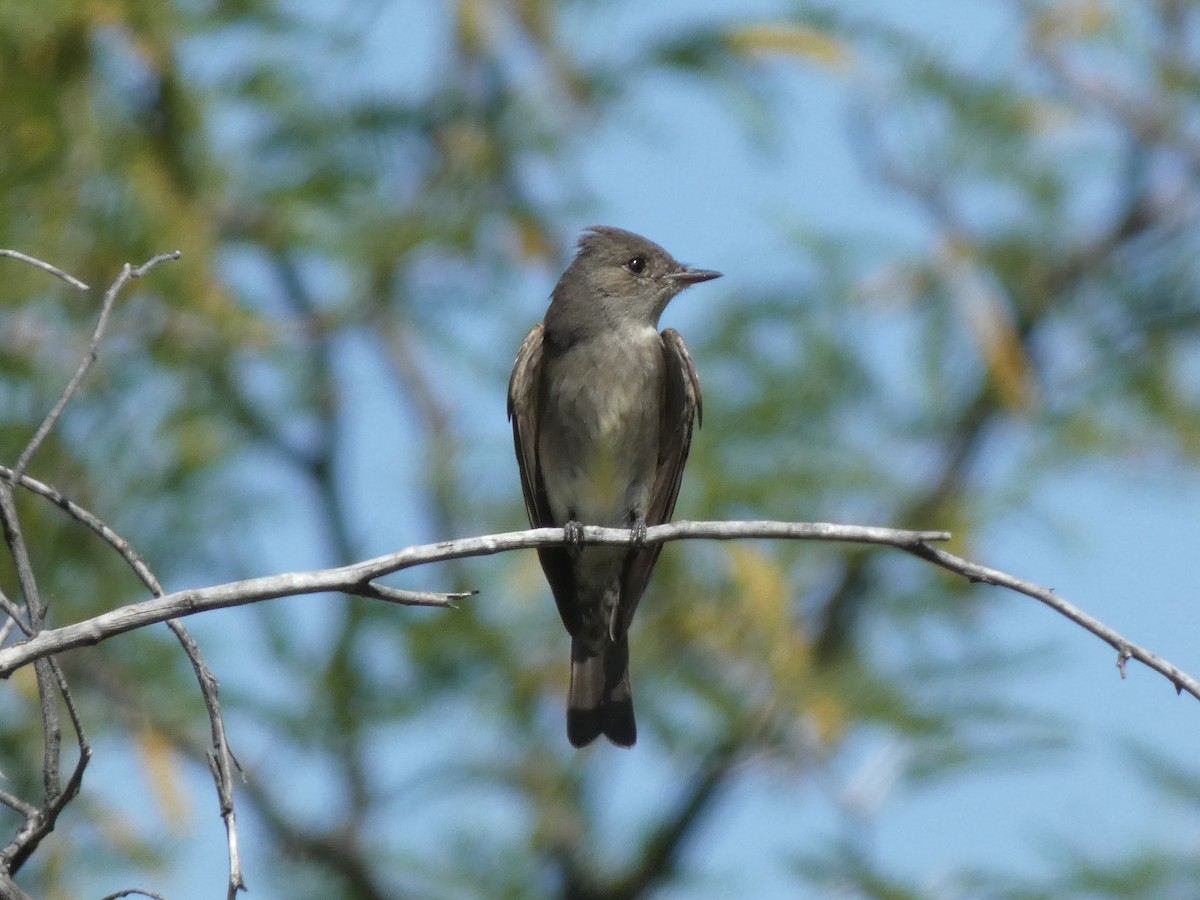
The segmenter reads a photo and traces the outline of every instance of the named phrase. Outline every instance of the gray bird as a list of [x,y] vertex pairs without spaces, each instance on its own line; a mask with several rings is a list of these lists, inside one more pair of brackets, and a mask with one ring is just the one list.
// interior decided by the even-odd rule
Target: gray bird
[[[647,525],[668,523],[673,513],[691,440],[693,420],[702,420],[699,380],[682,336],[672,328],[658,333],[659,318],[671,299],[688,286],[720,277],[720,273],[681,265],[654,242],[621,229],[599,226],[586,230],[579,240],[577,254],[555,287],[544,322],[533,327],[520,348],[509,383],[508,407],[528,516],[533,527],[565,527],[575,544],[538,550],[540,561],[572,643],[566,732],[571,743],[582,748],[602,733],[617,746],[632,747],[637,738],[628,670],[627,632],[662,546],[644,544]],[[583,524],[632,529],[629,547],[583,547],[578,543]]]

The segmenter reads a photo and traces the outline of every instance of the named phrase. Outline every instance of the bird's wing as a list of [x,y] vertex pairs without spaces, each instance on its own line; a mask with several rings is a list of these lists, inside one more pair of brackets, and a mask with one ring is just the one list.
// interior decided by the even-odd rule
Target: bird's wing
[[[693,423],[702,424],[702,400],[698,376],[682,336],[675,329],[666,329],[661,334],[665,365],[665,391],[660,428],[658,462],[645,516],[648,526],[668,523],[673,514],[691,442]],[[627,629],[662,548],[660,543],[630,554],[622,575],[621,620],[623,629]]]
[[[508,415],[512,423],[515,449],[528,518],[533,527],[555,527],[541,471],[538,452],[544,355],[544,326],[539,323],[532,328],[520,348],[510,378],[508,396]],[[538,549],[539,559],[567,630],[574,635],[580,626],[574,576],[568,551],[563,546]]]
[[533,326],[519,349],[509,381],[507,412],[512,425],[515,449],[528,517],[534,528],[549,525],[549,509],[540,475],[537,456],[543,353],[543,325],[539,323]]

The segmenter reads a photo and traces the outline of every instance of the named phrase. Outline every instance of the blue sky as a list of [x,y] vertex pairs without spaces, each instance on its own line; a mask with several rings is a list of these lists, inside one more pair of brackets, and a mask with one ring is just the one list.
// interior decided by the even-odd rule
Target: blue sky
[[[846,92],[863,87],[858,74],[782,58],[769,63],[782,89],[777,139],[766,149],[756,146],[712,94],[667,75],[651,79],[591,134],[565,178],[579,179],[595,201],[572,227],[604,222],[646,233],[687,262],[724,271],[719,290],[693,291],[669,310],[663,322],[687,332],[718,304],[737,303],[738,292],[786,278],[788,230],[863,232],[897,247],[922,247],[931,237],[913,208],[873,186],[859,171],[845,128]],[[1194,848],[1200,835],[1194,811],[1164,805],[1120,763],[1124,740],[1135,738],[1165,751],[1192,747],[1200,740],[1200,707],[1134,663],[1124,683],[1117,676],[1113,651],[1032,600],[979,586],[963,601],[985,607],[978,626],[1006,647],[1047,647],[1045,663],[1002,687],[1011,698],[1074,722],[1075,749],[1033,769],[967,776],[922,793],[886,790],[878,814],[860,824],[854,834],[897,871],[919,878],[932,896],[957,897],[945,873],[971,864],[1038,872],[1050,861],[1048,835],[1064,835],[1101,855],[1120,852],[1142,839]],[[1200,503],[1200,476],[1165,460],[1159,466],[1110,464],[1085,467],[1039,489],[1029,507],[988,527],[971,545],[979,561],[1054,588],[1074,603],[1188,671],[1200,671],[1193,592],[1200,578],[1195,511]],[[770,777],[749,782],[729,797],[693,852],[701,871],[714,878],[706,892],[688,884],[663,896],[796,896],[774,845],[786,849],[840,831],[839,794],[856,772],[844,770],[795,792],[780,792]],[[375,362],[349,354],[343,362],[360,387],[353,402],[375,409],[370,430],[350,434],[350,456],[369,485],[391,480],[395,494],[362,491],[363,516],[380,553],[402,542],[431,540],[414,496],[403,487],[418,477],[385,448],[406,429],[405,412],[373,405],[383,376]],[[1015,65],[1018,42],[1003,4],[980,2],[880,2],[854,4],[864,16],[884,13],[963,61],[1002,68]],[[387,8],[371,31],[377,43],[363,70],[345,76],[394,84],[419,77],[436,63],[426,52],[442,20],[432,5],[399,3]],[[672,3],[607,6],[580,3],[565,15],[583,53],[602,52],[615,26],[635,22],[640,29],[677,29],[699,19],[724,19],[728,3]],[[208,782],[196,777],[189,870],[176,885],[155,887],[176,898],[213,896],[213,873],[223,870],[223,837]],[[302,490],[279,490],[287,535],[275,530],[258,535],[264,572],[322,564]],[[500,396],[490,410],[475,410],[482,464],[520,495]],[[665,775],[641,747],[613,760],[615,789],[632,798]],[[555,273],[524,274],[513,322],[540,319]],[[142,790],[135,760],[115,760],[101,749],[95,764],[136,798]],[[245,845],[252,898],[275,898],[269,873],[256,865],[253,822],[247,817]],[[855,759],[864,768],[902,750],[884,736],[864,738]],[[291,600],[299,628],[320,635],[323,601]],[[237,613],[196,623],[197,633],[226,634]],[[742,6],[744,18],[766,17],[787,5],[758,0]],[[218,675],[237,682],[249,673],[221,671],[238,656],[236,649],[213,654]],[[297,774],[306,791],[319,792],[319,772]],[[872,636],[882,654],[896,651],[886,633]],[[720,423],[720,407],[709,405],[708,422]],[[271,748],[252,746],[238,752],[268,754]]]

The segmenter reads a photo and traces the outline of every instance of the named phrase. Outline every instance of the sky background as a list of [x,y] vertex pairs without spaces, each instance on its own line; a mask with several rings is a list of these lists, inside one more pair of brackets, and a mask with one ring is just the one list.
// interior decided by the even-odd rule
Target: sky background
[[[896,871],[918,877],[932,897],[959,897],[946,873],[969,865],[1044,872],[1066,837],[1102,858],[1143,841],[1200,850],[1200,825],[1193,811],[1147,790],[1120,758],[1132,740],[1186,761],[1200,741],[1200,706],[1136,663],[1121,682],[1110,648],[1031,599],[979,586],[962,601],[987,608],[978,625],[1005,648],[1039,648],[1037,662],[1001,686],[1001,694],[1073,723],[1074,746],[1036,765],[968,775],[919,792],[891,790],[888,772],[901,748],[885,735],[862,734],[850,759],[858,765],[781,792],[779,772],[743,783],[708,822],[692,854],[709,881],[665,891],[662,896],[797,896],[783,857],[768,850],[846,834],[841,784],[856,774],[872,807],[849,833]],[[703,327],[707,310],[738,302],[739,293],[786,280],[789,265],[782,234],[834,230],[877,239],[881,257],[933,240],[916,209],[864,178],[847,130],[848,91],[865,87],[853,65],[840,71],[783,57],[776,62],[781,115],[765,148],[719,108],[722,96],[664,75],[651,78],[582,142],[568,169],[533,174],[551,193],[563,185],[582,185],[593,200],[572,225],[612,224],[647,234],[685,262],[724,271],[723,280],[685,294],[664,316],[663,324],[687,333]],[[1084,467],[1040,488],[1028,506],[973,536],[969,553],[978,561],[1045,585],[1186,671],[1200,672],[1193,587],[1200,579],[1196,511],[1200,506],[1200,476],[1169,460]],[[355,380],[352,401],[373,415],[349,414],[348,465],[366,488],[358,499],[372,553],[437,539],[410,486],[420,463],[395,452],[412,426],[409,410],[394,408],[379,359],[346,345],[338,362]],[[853,3],[865,15],[887,15],[966,64],[1012,71],[1020,46],[1003,2]],[[369,83],[399,91],[437,74],[436,37],[447,21],[439,4],[400,2],[381,8],[358,69],[328,72],[330,91]],[[582,54],[619,54],[623,39],[729,16],[725,2],[628,3],[617,7],[575,4],[562,14]],[[475,442],[468,462],[489,494],[520,496],[500,382],[490,396],[465,391],[453,410]],[[285,484],[273,491],[274,510],[254,536],[257,574],[324,565],[309,497]],[[193,772],[188,829],[172,838],[191,844],[189,868],[176,882],[152,887],[173,898],[211,897],[224,881],[224,838],[209,781]],[[254,639],[227,640],[252,622],[249,614],[228,611],[191,622],[226,688],[288,695],[269,673],[247,664]],[[506,331],[480,330],[479,340],[517,342],[542,313],[558,272],[531,269],[496,289]],[[669,775],[650,740],[629,754],[605,749],[623,814],[655,804]],[[157,805],[136,760],[100,749],[88,776],[157,827]],[[297,801],[321,805],[321,777],[234,724],[230,734],[236,754],[257,765],[296,766]],[[505,827],[515,814],[496,796],[470,808],[430,802],[401,827],[420,835],[432,817],[478,816],[482,827]],[[883,366],[905,366],[903,340],[889,341],[888,309],[857,306],[846,314],[864,316],[863,333],[880,343]],[[244,806],[242,839],[251,898],[274,898],[270,874],[255,854],[256,822]],[[283,599],[298,631],[319,640],[334,598]],[[380,747],[381,772],[407,776],[437,762],[422,747]],[[767,18],[786,6],[757,0],[739,6],[746,19]],[[256,484],[266,480],[269,459],[247,464],[243,477]],[[235,117],[214,125],[234,147],[242,124]],[[705,406],[705,430],[722,428],[720,403]],[[487,584],[476,603],[515,602]],[[1010,461],[1002,440],[988,462],[1001,472]],[[871,641],[885,658],[898,647],[880,632]],[[212,57],[191,61],[198,73],[228,61]],[[232,40],[224,54],[260,52]],[[688,486],[685,478],[679,514],[688,515]],[[747,875],[745,859],[764,860]]]

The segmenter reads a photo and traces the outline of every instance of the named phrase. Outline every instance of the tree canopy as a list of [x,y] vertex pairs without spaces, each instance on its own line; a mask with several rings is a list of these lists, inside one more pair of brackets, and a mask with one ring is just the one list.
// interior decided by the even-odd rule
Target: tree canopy
[[[0,463],[11,466],[87,350],[102,291],[125,264],[178,248],[184,257],[127,287],[114,310],[97,365],[27,470],[113,525],[172,587],[351,562],[409,544],[522,528],[521,496],[504,413],[504,383],[524,331],[537,320],[579,228],[614,209],[634,210],[673,254],[728,273],[700,313],[678,311],[705,390],[705,428],[696,435],[677,516],[833,521],[953,531],[956,551],[987,558],[987,529],[1028,511],[1039,492],[1093,465],[1194,472],[1200,453],[1197,190],[1200,186],[1200,9],[1178,0],[978,3],[944,23],[825,3],[770,4],[763,13],[540,0],[467,0],[438,6],[62,0],[0,7],[0,245],[50,261],[94,287],[84,295],[15,260],[0,258]],[[641,740],[635,752],[572,750],[562,735],[567,643],[532,552],[405,572],[403,587],[482,592],[453,611],[409,609],[347,596],[262,603],[189,621],[222,685],[230,742],[246,777],[235,786],[252,897],[725,896],[746,885],[824,896],[1187,896],[1200,884],[1194,856],[1131,828],[1118,853],[1080,833],[1053,836],[1044,870],[948,857],[935,874],[892,866],[869,836],[894,790],[933,795],[978,774],[997,782],[1072,752],[1071,724],[1004,690],[1008,679],[1055,680],[1049,648],[1001,637],[1013,606],[905,557],[856,548],[762,542],[671,546],[663,555],[632,635]],[[87,896],[193,878],[196,897],[219,891],[223,845],[205,757],[209,726],[189,663],[165,631],[151,629],[59,656],[95,748],[97,775],[16,879],[35,896]],[[45,500],[18,493],[18,509],[51,623],[72,622],[147,596],[121,559]],[[15,797],[39,793],[43,737],[32,670],[3,683],[0,766]],[[869,212],[843,227],[815,222],[801,206],[827,175],[808,124],[832,108],[843,165],[857,173]],[[1196,825],[1200,778],[1167,748],[1128,741],[1116,753]],[[637,160],[652,174],[678,166],[707,175],[667,210]],[[736,209],[742,172],[768,171],[779,187],[772,209]],[[597,179],[591,149],[637,143]],[[1111,692],[1134,690],[1110,676],[1107,649],[1097,643],[1095,676]],[[0,590],[21,598],[11,559],[3,558]],[[1179,701],[1180,736],[1198,711]],[[727,258],[693,258],[686,240]]]

